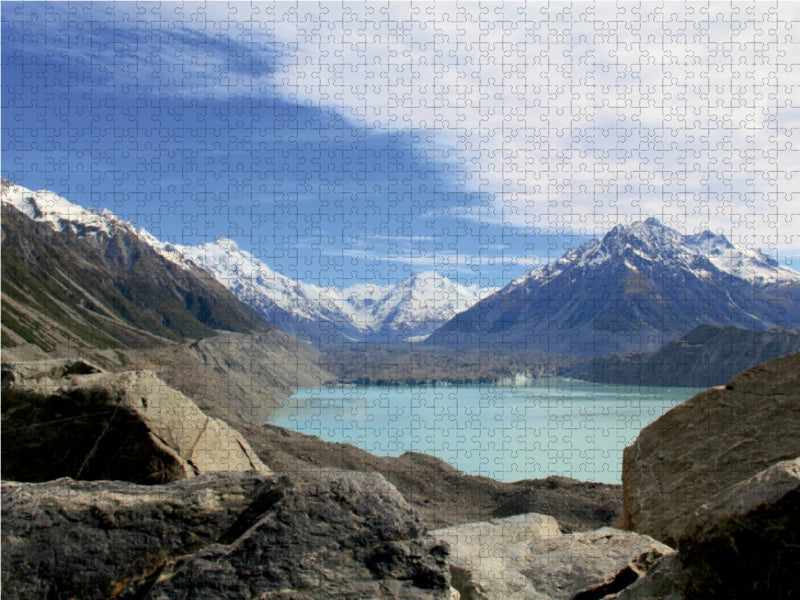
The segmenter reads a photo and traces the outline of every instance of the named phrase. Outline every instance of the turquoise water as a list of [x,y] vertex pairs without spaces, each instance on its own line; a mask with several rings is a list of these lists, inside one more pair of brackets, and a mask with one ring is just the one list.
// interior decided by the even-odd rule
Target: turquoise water
[[593,384],[569,379],[549,378],[524,387],[475,385],[453,386],[335,386],[301,390],[285,401],[283,407],[271,415],[269,422],[331,441],[350,443],[377,455],[397,456],[409,450],[437,456],[465,472],[505,481],[544,477],[555,474],[591,481],[619,483],[623,449],[635,439],[640,430],[675,405],[688,399],[699,390],[695,388],[664,388]]

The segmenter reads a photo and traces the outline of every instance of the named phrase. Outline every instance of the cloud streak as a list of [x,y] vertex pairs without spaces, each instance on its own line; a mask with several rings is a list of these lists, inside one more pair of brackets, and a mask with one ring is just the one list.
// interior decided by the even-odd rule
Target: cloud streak
[[472,190],[490,193],[503,220],[513,225],[602,229],[613,223],[668,212],[670,224],[692,230],[710,227],[731,235],[738,243],[751,244],[758,238],[777,236],[779,224],[758,217],[771,212],[800,218],[794,193],[800,171],[796,93],[800,88],[800,65],[791,63],[800,30],[800,12],[793,5],[751,4],[717,5],[553,4],[546,7],[508,3],[484,6],[463,4],[321,5],[321,11],[276,4],[263,29],[287,46],[296,43],[296,49],[275,80],[299,100],[333,106],[368,127],[426,131],[429,145],[450,148],[459,162],[473,172]]

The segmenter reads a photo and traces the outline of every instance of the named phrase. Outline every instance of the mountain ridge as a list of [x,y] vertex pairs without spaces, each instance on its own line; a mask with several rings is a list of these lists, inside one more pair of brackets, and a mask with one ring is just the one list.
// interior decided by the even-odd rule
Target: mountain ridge
[[365,341],[374,342],[415,341],[427,336],[459,311],[467,308],[493,290],[461,285],[433,271],[413,274],[398,284],[358,283],[341,289],[319,286],[290,278],[275,271],[249,252],[243,250],[232,240],[221,238],[214,242],[192,246],[175,246],[182,257],[205,269],[224,285],[279,328],[308,341],[322,345]]
[[97,213],[83,209],[50,192],[32,192],[3,180],[2,185],[2,259],[3,344],[9,346],[30,343],[48,352],[60,345],[89,349],[147,347],[216,335],[219,330],[248,333],[270,330],[271,326],[204,271],[189,263],[178,263],[158,251],[129,224],[107,212]]
[[629,225],[618,225],[601,237],[567,251],[562,257],[532,271],[450,320],[424,342],[429,345],[521,351],[537,350],[586,356],[652,350],[701,324],[732,325],[751,329],[794,328],[800,324],[800,273],[777,264],[761,253],[736,247],[723,237],[707,233],[687,237],[652,218]]
[[757,365],[800,350],[800,330],[790,329],[751,330],[730,326],[706,325],[698,326],[676,340],[666,343],[654,352],[595,357],[566,369],[565,374],[580,379],[598,383],[669,387],[676,386],[707,387],[723,385],[733,376]]

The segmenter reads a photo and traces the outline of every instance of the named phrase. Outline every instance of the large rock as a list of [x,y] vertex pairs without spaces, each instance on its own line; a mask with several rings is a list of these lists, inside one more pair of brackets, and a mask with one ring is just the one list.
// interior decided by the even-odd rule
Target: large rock
[[794,460],[781,462],[727,489],[702,506],[691,516],[690,525],[686,533],[678,542],[678,551],[685,568],[685,593],[688,598],[800,598],[800,579],[797,574],[800,563],[800,458]]
[[484,522],[466,524],[432,532],[435,538],[447,541],[451,548],[452,586],[461,593],[462,600],[524,599],[529,600],[588,598],[601,598],[625,588],[637,579],[657,559],[672,552],[670,548],[649,537],[610,528],[581,533],[561,534],[557,522],[550,516],[528,514]]
[[222,421],[208,417],[187,397],[170,387],[149,371],[105,373],[83,361],[64,365],[56,361],[18,368],[4,367],[3,385],[2,424],[3,443],[2,466],[4,478],[23,481],[44,481],[66,476],[81,479],[117,479],[140,483],[156,484],[215,471],[269,471],[242,436]]
[[649,535],[672,545],[685,536],[694,512],[720,492],[776,463],[800,455],[800,360],[799,352],[763,364],[734,377],[726,387],[708,389],[669,411],[642,431],[634,444],[624,450],[622,475],[624,512],[621,523],[625,528]]
[[161,486],[142,486],[119,481],[77,481],[65,478],[43,483],[2,482],[2,593],[9,598],[109,598],[141,588],[173,557],[189,553],[223,538],[246,511],[269,478],[257,473],[232,473],[200,476]]
[[159,598],[448,598],[450,593],[446,545],[426,536],[418,514],[406,503],[393,486],[377,474],[322,470],[316,472],[283,476],[241,473],[207,475],[159,486],[140,486],[123,482],[84,482],[65,479],[44,483],[3,483],[2,573],[4,597]]
[[797,577],[797,567],[800,563],[800,459],[779,463],[726,489],[692,514],[685,534],[678,542],[678,552],[667,554],[638,580],[613,598],[620,600],[649,600],[655,598],[670,600],[717,598],[738,599],[761,598],[795,598],[800,596],[800,582]]

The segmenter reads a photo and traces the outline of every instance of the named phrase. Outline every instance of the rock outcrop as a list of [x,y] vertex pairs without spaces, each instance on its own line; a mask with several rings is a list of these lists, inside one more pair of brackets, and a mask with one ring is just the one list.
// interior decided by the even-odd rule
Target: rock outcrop
[[572,366],[565,370],[569,376],[593,382],[618,384],[652,386],[681,386],[704,387],[722,385],[737,374],[762,363],[800,350],[800,330],[779,328],[764,330],[756,330],[739,327],[702,324],[678,339],[665,344],[654,352],[604,356],[598,357]]
[[724,490],[778,462],[800,457],[800,353],[796,353],[763,364],[734,377],[727,386],[707,390],[669,411],[642,431],[636,441],[624,451],[622,480],[623,484],[624,512],[621,523],[625,528],[650,535],[673,546],[688,534],[695,511]]
[[158,486],[141,486],[123,482],[87,482],[63,479],[45,483],[3,483],[2,575],[4,597],[161,598],[400,598],[450,598],[447,545],[427,536],[421,520],[390,483],[377,474],[322,470],[315,473],[278,476],[253,473],[231,473],[206,475]]
[[795,598],[800,596],[800,580],[796,574],[800,561],[800,458],[794,460],[781,462],[723,491],[691,515],[690,526],[678,542],[678,550],[685,569],[685,594],[691,598]]
[[649,568],[650,564],[662,556],[672,553],[672,549],[650,537],[611,528],[603,528],[590,532],[561,534],[557,522],[551,517],[532,513],[508,518],[462,525],[435,531],[432,535],[450,544],[452,584],[464,600],[533,600],[587,598],[602,598],[627,587]]
[[4,479],[24,481],[45,481],[61,477],[84,479],[117,479],[139,483],[156,484],[215,471],[249,471],[270,472],[241,435],[222,421],[208,417],[187,397],[170,387],[149,371],[107,373],[85,362],[68,364],[44,362],[39,365],[29,364],[22,368],[4,367],[3,382],[2,427],[3,440],[2,465]]

